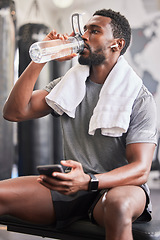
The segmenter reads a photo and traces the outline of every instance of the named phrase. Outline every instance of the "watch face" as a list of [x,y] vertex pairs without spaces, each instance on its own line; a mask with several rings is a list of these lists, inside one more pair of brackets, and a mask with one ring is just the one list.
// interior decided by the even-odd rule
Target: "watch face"
[[97,191],[98,189],[98,180],[97,179],[92,181],[91,182],[91,191]]
[[88,190],[93,192],[98,190],[98,186],[99,182],[98,180],[93,174],[89,174],[91,178],[90,183],[89,181],[89,186]]

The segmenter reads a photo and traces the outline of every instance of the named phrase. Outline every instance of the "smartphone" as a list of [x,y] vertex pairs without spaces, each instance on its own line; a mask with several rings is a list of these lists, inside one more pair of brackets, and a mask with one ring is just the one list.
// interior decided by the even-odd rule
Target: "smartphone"
[[64,171],[62,165],[58,164],[53,164],[55,165],[45,165],[37,166],[37,169],[40,175],[46,175],[50,177],[52,177],[52,173],[55,172],[60,172],[64,173]]

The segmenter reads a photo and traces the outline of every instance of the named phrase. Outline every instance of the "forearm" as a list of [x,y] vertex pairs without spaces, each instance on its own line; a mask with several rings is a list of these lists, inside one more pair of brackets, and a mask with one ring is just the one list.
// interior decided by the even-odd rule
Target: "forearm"
[[136,163],[130,163],[130,164],[123,166],[108,172],[103,174],[100,174],[94,175],[98,178],[99,182],[99,189],[112,188],[117,186],[132,185],[137,185],[137,186],[145,183],[147,180],[149,172],[146,168],[144,168]]
[[22,117],[28,109],[32,95],[33,90],[38,77],[44,65],[45,64],[37,64],[33,62],[31,62],[26,69],[19,78],[13,88],[4,106],[3,113],[4,118],[5,118],[12,121],[12,120],[16,120],[15,121]]

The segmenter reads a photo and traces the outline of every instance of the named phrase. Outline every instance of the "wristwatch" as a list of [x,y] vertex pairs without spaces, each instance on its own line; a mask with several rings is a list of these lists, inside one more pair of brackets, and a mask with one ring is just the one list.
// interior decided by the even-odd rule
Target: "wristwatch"
[[95,192],[99,189],[98,188],[99,181],[93,174],[89,173],[88,174],[90,177],[91,178],[89,183],[88,190],[90,192]]

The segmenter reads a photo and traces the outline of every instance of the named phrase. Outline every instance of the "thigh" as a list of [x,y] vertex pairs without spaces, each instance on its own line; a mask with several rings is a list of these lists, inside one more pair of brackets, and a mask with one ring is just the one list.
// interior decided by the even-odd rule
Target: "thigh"
[[43,186],[37,182],[37,176],[29,176],[25,177],[22,177],[0,181],[0,214],[8,214],[34,223],[43,224],[50,224],[54,223],[55,219],[54,209],[51,195],[50,190]]
[[[96,205],[93,211],[93,216],[95,220],[99,225],[104,226],[103,220],[104,218],[104,214],[109,214],[111,218],[112,214],[113,216],[112,209],[113,209],[115,205],[120,206],[124,209],[125,206],[129,211],[129,213],[132,221],[136,220],[143,212],[145,208],[146,202],[146,195],[144,191],[141,187],[137,186],[120,186],[111,189],[102,196]],[[118,214],[118,211],[115,213],[114,209],[114,215]],[[104,210],[108,209],[108,211]]]

